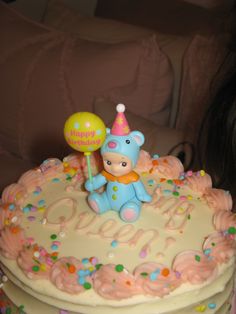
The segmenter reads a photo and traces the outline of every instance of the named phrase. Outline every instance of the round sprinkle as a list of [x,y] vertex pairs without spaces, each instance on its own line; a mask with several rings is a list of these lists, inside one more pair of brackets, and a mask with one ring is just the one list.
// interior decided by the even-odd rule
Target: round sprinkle
[[111,246],[114,248],[116,248],[118,245],[118,241],[114,240],[111,242]]
[[85,282],[83,286],[84,288],[84,289],[88,290],[91,289],[92,285],[88,282]]
[[164,268],[161,273],[163,275],[161,276],[167,277],[170,273],[169,269],[168,268]]
[[209,303],[208,305],[209,309],[215,309],[216,307],[216,303]]
[[39,251],[35,251],[33,255],[34,255],[34,257],[38,258],[40,255]]
[[118,272],[122,272],[124,270],[124,266],[122,264],[118,264],[117,266],[116,264],[115,270]]
[[140,275],[143,277],[147,277],[148,275],[148,273],[146,272],[142,272]]
[[228,232],[230,234],[236,234],[236,228],[232,226],[233,227],[229,227]]
[[28,220],[31,222],[35,221],[36,217],[34,216],[30,216],[29,215]]
[[193,171],[189,170],[188,172],[187,170],[187,176],[190,177],[193,175]]
[[167,196],[171,195],[172,191],[167,189],[166,189],[164,190],[163,191],[163,195]]
[[211,249],[207,249],[205,250],[204,251],[205,256],[206,255],[210,255],[211,251]]
[[51,246],[52,251],[53,250],[57,250],[58,249],[58,245],[54,244],[52,245]]
[[70,264],[68,268],[69,273],[75,273],[76,269],[76,267],[74,265]]
[[14,210],[15,209],[15,205],[14,204],[10,204],[9,206],[9,210]]
[[65,232],[61,231],[59,234],[59,235],[61,238],[65,237]]
[[84,285],[85,283],[85,278],[84,277],[80,277],[78,281],[80,285]]
[[198,262],[200,262],[201,259],[199,255],[195,255],[195,260]]
[[96,266],[96,270],[99,270],[102,266],[102,264],[96,264],[95,268]]
[[45,201],[46,200],[42,199],[38,201],[38,204],[40,207],[45,205]]
[[169,179],[168,178],[167,183],[172,185],[173,184],[173,180]]
[[38,272],[40,269],[40,267],[36,265],[32,267],[32,269],[34,272]]
[[161,157],[157,154],[155,154],[153,156],[152,155],[153,159],[157,159]]
[[83,258],[82,261],[83,264],[88,264],[89,263],[89,259],[87,258]]
[[152,179],[150,179],[149,181],[148,179],[148,184],[149,186],[153,186],[155,183],[156,182]]
[[96,257],[92,257],[90,260],[90,263],[95,266],[97,263],[98,265],[98,259]]
[[109,257],[107,258],[114,258],[114,256],[115,256],[113,252],[108,252],[107,256]]
[[16,217],[15,215],[11,220],[12,223],[16,223],[18,219],[17,215]]
[[200,170],[200,176],[205,176],[205,171],[204,170]]
[[55,240],[57,237],[57,235],[55,234],[53,234],[49,237],[53,240]]
[[60,179],[58,178],[53,178],[52,181],[54,183],[56,183],[60,181]]
[[179,192],[178,191],[174,191],[172,194],[175,196],[179,196]]
[[139,255],[141,259],[142,258],[145,258],[147,256],[147,252],[144,250],[142,250]]
[[156,272],[152,272],[150,275],[150,279],[151,281],[155,281],[157,278],[158,274]]

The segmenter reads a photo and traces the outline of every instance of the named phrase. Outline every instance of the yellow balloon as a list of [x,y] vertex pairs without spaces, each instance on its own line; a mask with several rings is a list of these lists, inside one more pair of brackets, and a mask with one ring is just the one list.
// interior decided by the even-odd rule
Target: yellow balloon
[[70,116],[67,120],[64,127],[64,135],[67,142],[71,147],[77,151],[88,153],[95,151],[101,147],[106,137],[106,127],[104,123],[101,118],[94,114],[89,112],[78,112]]

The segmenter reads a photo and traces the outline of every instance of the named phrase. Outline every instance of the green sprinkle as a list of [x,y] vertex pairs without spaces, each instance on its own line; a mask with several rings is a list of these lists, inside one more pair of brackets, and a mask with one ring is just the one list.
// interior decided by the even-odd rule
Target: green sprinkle
[[169,180],[171,179],[167,180],[168,185],[169,184],[173,184],[173,180]]
[[96,270],[99,270],[101,268],[102,264],[96,264],[95,266]]
[[84,289],[88,290],[91,289],[92,285],[88,282],[85,282],[83,286],[84,288]]
[[179,192],[178,191],[174,191],[172,194],[175,196],[179,196]]
[[199,255],[195,255],[195,260],[198,262],[200,262],[201,259]]
[[191,215],[189,213],[188,218],[189,221],[191,219]]
[[58,256],[55,255],[51,255],[51,259],[55,261],[56,259],[57,261]]
[[12,312],[11,308],[8,307],[8,309],[7,307],[5,313],[7,314],[11,314]]
[[214,242],[210,244],[213,246],[213,248],[216,244]]
[[236,228],[232,226],[233,227],[229,227],[228,229],[228,233],[231,234],[236,234]]
[[36,265],[32,267],[32,269],[34,272],[38,272],[40,269],[40,267]]
[[120,264],[118,264],[117,266],[116,264],[115,270],[118,272],[122,272],[124,270],[124,266]]
[[53,234],[49,237],[53,240],[55,240],[57,237],[57,235],[55,234]]
[[146,272],[142,272],[140,275],[144,277],[147,277],[148,275],[148,273]]

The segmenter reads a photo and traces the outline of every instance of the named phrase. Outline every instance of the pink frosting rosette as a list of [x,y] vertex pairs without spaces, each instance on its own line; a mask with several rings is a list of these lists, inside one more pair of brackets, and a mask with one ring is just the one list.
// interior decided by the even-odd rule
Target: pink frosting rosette
[[236,214],[231,212],[232,211],[224,210],[220,210],[216,212],[213,219],[213,223],[217,231],[225,231],[229,229],[231,227],[235,227],[236,229]]
[[21,184],[17,183],[13,183],[5,188],[3,191],[2,196],[2,202],[5,203],[14,203],[17,205],[22,205],[28,194],[26,188]]
[[43,247],[39,247],[36,243],[32,245],[25,245],[19,253],[17,260],[17,262],[19,266],[26,275],[28,278],[33,279],[48,278],[51,268],[52,264],[54,263],[50,255]]
[[50,180],[55,178],[59,178],[64,176],[63,170],[64,168],[63,164],[59,159],[55,158],[50,158],[48,159],[47,159],[41,164],[39,168],[45,179],[49,181]]
[[77,294],[85,291],[84,283],[91,284],[92,282],[91,276],[87,275],[86,271],[83,264],[79,260],[74,257],[63,257],[58,260],[53,266],[51,270],[50,277],[51,282],[60,290],[64,291],[71,294]]
[[35,187],[41,187],[45,181],[45,179],[40,170],[38,169],[33,169],[26,172],[22,175],[18,181],[18,183],[22,185],[26,188],[27,192],[31,192],[34,191]]
[[212,181],[210,175],[209,175],[206,173],[203,175],[200,174],[200,172],[194,172],[191,176],[187,176],[185,180],[185,181],[190,189],[201,194],[202,194],[206,191],[205,190],[212,187]]
[[178,179],[182,172],[183,173],[184,172],[184,168],[182,164],[179,159],[173,156],[164,156],[166,157],[161,157],[155,160],[153,160],[153,172],[163,178],[170,179]]
[[217,273],[217,265],[216,261],[209,259],[206,255],[199,251],[189,250],[190,251],[185,251],[177,255],[174,260],[172,268],[181,275],[181,277],[184,282],[188,282],[192,284],[202,284],[207,280],[213,278]]
[[220,189],[213,188],[209,188],[207,189],[206,189],[203,195],[203,197],[207,203],[209,207],[210,207],[216,211],[223,210],[231,210],[233,204],[231,195],[227,191]]
[[227,263],[235,254],[236,244],[234,239],[229,236],[231,235],[224,235],[221,233],[217,232],[215,233],[210,235],[205,241],[203,245],[203,249],[205,254],[214,260],[221,264],[223,263]]
[[135,167],[135,171],[136,170],[139,172],[149,172],[149,171],[152,167],[152,159],[149,153],[144,150],[141,150],[139,156],[137,163]]
[[14,204],[3,204],[1,205],[0,206],[0,230],[1,230],[6,226],[8,226],[12,224],[18,225],[21,221],[22,212],[21,211],[19,207]]
[[127,271],[122,265],[108,264],[103,266],[95,273],[93,278],[94,282],[94,289],[98,294],[107,299],[114,299],[119,300],[129,298],[134,295],[141,293],[141,289],[137,285],[135,282],[134,276]]
[[182,281],[178,273],[168,268],[161,264],[155,263],[145,263],[140,265],[135,269],[134,274],[136,280],[136,284],[141,287],[144,292],[149,295],[163,297],[171,292],[181,285]]
[[81,165],[81,157],[82,159],[81,155],[83,154],[77,153],[73,153],[69,155],[65,157],[64,156],[63,162],[65,167],[67,167],[67,165],[70,167],[78,169],[80,169]]
[[21,251],[26,240],[25,235],[23,229],[18,226],[12,225],[3,228],[0,232],[0,251],[3,256],[9,259],[16,259],[20,251]]

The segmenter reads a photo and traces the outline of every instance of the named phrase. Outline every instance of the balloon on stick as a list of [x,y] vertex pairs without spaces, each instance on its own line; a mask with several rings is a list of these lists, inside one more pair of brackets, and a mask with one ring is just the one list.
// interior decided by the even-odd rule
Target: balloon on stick
[[95,151],[100,148],[105,140],[106,136],[106,127],[104,123],[101,118],[94,114],[89,112],[77,112],[72,115],[66,120],[64,128],[64,133],[65,139],[70,146],[77,151],[83,152],[86,157],[87,164],[88,168],[88,173],[89,179],[92,183],[92,174],[91,170],[90,157],[91,153]]

